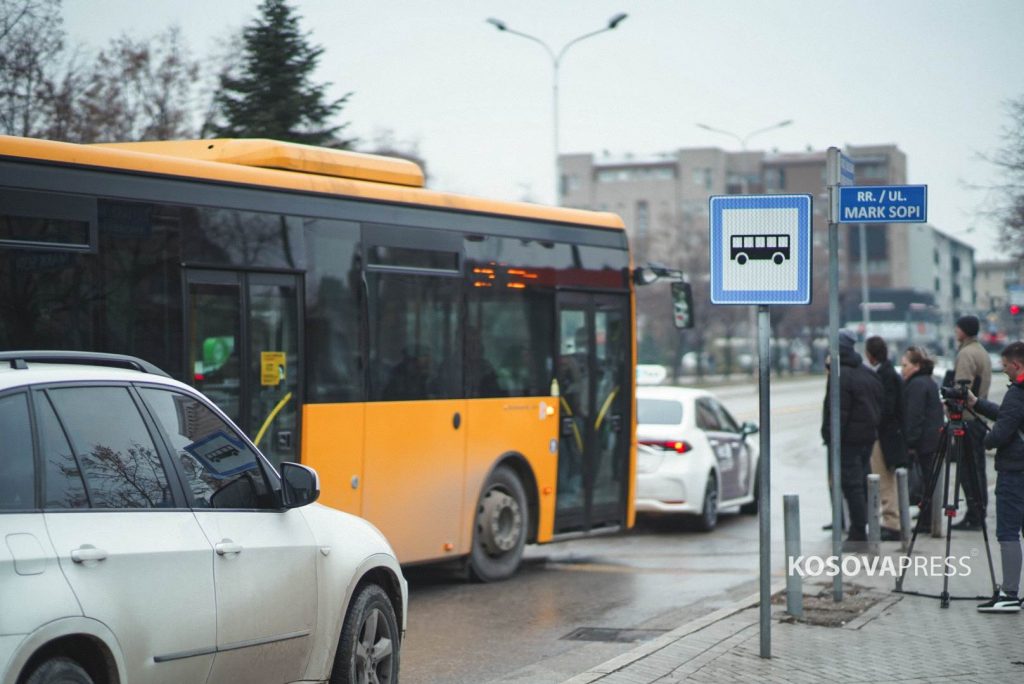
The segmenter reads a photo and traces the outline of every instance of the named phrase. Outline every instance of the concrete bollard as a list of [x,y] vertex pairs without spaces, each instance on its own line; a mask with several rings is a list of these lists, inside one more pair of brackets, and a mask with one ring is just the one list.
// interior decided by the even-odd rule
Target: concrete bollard
[[784,526],[785,552],[787,568],[786,582],[787,612],[793,616],[799,618],[803,616],[802,588],[802,578],[798,572],[789,573],[789,559],[798,558],[801,554],[799,495],[784,495]]
[[867,486],[868,494],[867,498],[868,530],[867,535],[869,552],[876,555],[880,552],[880,476],[877,474],[869,474],[867,477]]
[[901,548],[904,552],[908,549],[912,531],[910,512],[909,481],[908,472],[906,468],[900,467],[895,470],[897,481],[900,526]]

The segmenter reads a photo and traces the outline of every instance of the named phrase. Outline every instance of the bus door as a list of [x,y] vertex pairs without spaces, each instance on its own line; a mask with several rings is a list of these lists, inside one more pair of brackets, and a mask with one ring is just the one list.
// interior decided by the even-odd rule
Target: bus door
[[299,354],[301,347],[301,285],[299,276],[290,274],[189,269],[186,273],[186,315],[187,375],[192,384],[214,401],[240,426],[274,464],[298,459],[302,366]]
[[466,439],[466,402],[462,397],[462,318],[461,235],[389,226],[363,224],[369,358],[369,401],[366,409],[362,501],[362,516],[377,526],[397,550],[400,562],[407,563],[456,556],[467,542],[462,539],[463,497]]
[[569,532],[625,523],[627,506],[631,412],[633,387],[629,372],[630,354],[629,300],[626,295],[559,293],[558,308],[558,369],[560,432],[555,532]]

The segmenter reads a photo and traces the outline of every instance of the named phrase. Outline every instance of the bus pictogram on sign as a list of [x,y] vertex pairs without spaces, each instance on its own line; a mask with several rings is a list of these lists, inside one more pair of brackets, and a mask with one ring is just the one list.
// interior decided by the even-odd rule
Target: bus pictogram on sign
[[749,260],[769,260],[779,266],[790,257],[789,235],[782,234],[778,235],[735,235],[731,236],[730,253],[730,259],[736,261],[739,265],[743,265]]

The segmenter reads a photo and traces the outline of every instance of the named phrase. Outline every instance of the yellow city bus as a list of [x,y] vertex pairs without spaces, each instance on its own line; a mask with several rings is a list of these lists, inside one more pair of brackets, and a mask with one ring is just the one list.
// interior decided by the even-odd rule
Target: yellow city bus
[[488,200],[428,190],[419,166],[405,160],[263,140],[215,140],[85,145],[0,136],[0,349],[73,349],[132,354],[146,359],[207,394],[251,436],[273,463],[295,459],[318,469],[324,504],[367,518],[388,537],[403,564],[463,559],[473,575],[486,581],[508,577],[520,564],[524,542],[548,542],[561,536],[633,525],[635,339],[630,255],[621,219],[611,214]]

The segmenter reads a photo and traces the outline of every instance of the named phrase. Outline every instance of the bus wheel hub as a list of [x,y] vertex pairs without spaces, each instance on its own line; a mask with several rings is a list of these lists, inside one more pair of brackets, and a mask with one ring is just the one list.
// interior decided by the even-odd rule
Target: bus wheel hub
[[485,494],[479,516],[479,527],[483,546],[490,555],[496,555],[507,552],[515,548],[521,534],[522,526],[522,515],[516,500],[511,496],[497,489],[492,489]]

